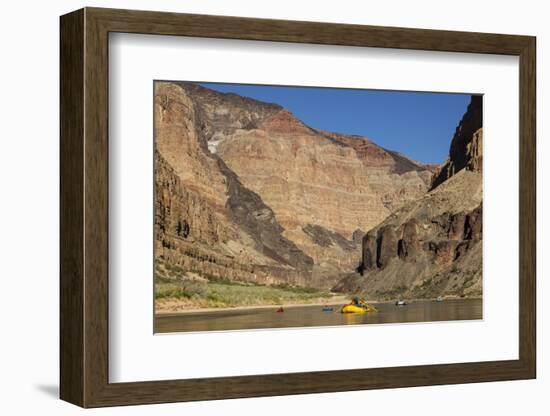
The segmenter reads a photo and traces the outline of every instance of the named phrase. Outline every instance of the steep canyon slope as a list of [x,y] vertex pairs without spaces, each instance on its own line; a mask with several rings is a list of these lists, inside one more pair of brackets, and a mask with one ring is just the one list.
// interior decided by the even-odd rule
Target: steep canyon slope
[[233,94],[223,94],[191,83],[177,82],[156,82],[155,87],[155,154],[156,164],[155,211],[156,259],[197,272],[227,279],[321,287],[331,287],[360,264],[363,233],[381,223],[396,209],[423,196],[432,185],[433,166],[425,166],[382,148],[366,138],[319,131],[306,126],[291,113],[278,105],[261,102]]
[[413,298],[430,298],[447,295],[462,296],[481,296],[482,289],[482,96],[474,96],[452,139],[449,158],[435,175],[430,192],[396,210],[379,225],[368,231],[363,240],[361,273],[351,274],[338,283],[334,289],[347,292],[360,292],[368,296],[380,299],[400,297]]

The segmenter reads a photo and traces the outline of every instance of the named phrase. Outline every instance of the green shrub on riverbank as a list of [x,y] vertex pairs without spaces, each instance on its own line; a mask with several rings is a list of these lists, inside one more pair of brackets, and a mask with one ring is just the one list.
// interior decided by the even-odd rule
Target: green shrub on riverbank
[[155,299],[160,300],[180,300],[190,307],[228,307],[266,305],[274,305],[288,303],[308,303],[331,297],[331,293],[326,291],[311,288],[295,287],[288,285],[276,285],[270,286],[253,283],[232,281],[210,276],[206,277],[194,272],[187,272],[179,268],[177,275],[167,272],[174,272],[175,266],[169,267],[156,267],[155,282]]

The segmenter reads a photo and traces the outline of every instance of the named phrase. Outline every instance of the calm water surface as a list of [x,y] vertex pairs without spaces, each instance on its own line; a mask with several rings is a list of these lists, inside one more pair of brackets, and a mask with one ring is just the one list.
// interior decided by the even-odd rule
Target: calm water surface
[[405,306],[397,306],[393,303],[385,303],[375,304],[379,312],[358,314],[343,314],[339,312],[342,304],[332,305],[335,309],[331,312],[324,311],[322,306],[305,306],[286,307],[283,313],[276,312],[278,307],[268,308],[242,309],[183,313],[166,315],[156,315],[155,320],[155,333],[177,332],[277,328],[348,325],[438,321],[463,320],[477,320],[482,319],[482,299],[455,299],[442,302],[430,301],[413,301]]

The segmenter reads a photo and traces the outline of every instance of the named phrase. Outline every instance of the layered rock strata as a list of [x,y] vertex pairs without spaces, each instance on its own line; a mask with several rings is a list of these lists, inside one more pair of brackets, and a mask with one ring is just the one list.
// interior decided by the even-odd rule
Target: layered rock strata
[[[416,259],[422,252],[434,263],[443,267],[449,256],[469,257],[477,240],[468,217],[479,202],[460,211],[446,205],[432,211],[426,207],[435,202],[443,187],[462,165],[469,175],[480,175],[482,130],[475,130],[477,140],[467,145],[468,159],[464,162],[451,154],[448,162],[435,175],[447,178],[443,182],[433,179],[436,168],[432,165],[419,164],[398,153],[384,149],[367,138],[315,130],[304,124],[289,111],[276,104],[265,103],[233,94],[223,94],[191,83],[179,82],[156,82],[155,87],[155,254],[158,260],[206,275],[227,279],[272,284],[278,283],[327,288],[336,286],[343,290],[362,288],[361,279],[392,268],[396,262],[420,264]],[[448,214],[451,222],[429,238],[425,222]],[[458,184],[449,194],[464,192],[475,194],[475,189],[463,189],[471,182],[469,176],[465,183]],[[359,265],[364,274],[355,284],[349,276]],[[461,150],[464,132],[458,130],[453,141]],[[468,227],[469,237],[459,238],[461,227]],[[465,130],[473,129],[473,120]]]
[[363,240],[360,273],[351,273],[333,288],[338,291],[359,292],[377,298],[413,297],[422,298],[450,295],[463,296],[480,296],[482,291],[482,149],[481,98],[474,96],[456,131],[450,147],[449,158],[436,175],[430,192],[398,209],[387,217],[382,223],[368,231]]

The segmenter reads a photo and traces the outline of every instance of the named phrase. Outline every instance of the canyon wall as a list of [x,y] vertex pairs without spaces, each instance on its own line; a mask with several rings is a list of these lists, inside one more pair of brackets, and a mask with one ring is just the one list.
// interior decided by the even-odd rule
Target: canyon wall
[[243,186],[237,177],[218,156],[210,153],[203,129],[207,124],[203,113],[196,105],[196,101],[179,86],[168,83],[155,83],[155,259],[215,277],[264,283],[283,283],[306,284],[310,279],[313,261],[282,235],[283,229],[277,222],[271,209],[265,205],[259,196]]
[[434,177],[431,190],[421,197],[394,211],[382,223],[368,231],[362,241],[362,262],[358,273],[350,273],[333,288],[338,291],[357,292],[379,299],[392,299],[397,297],[414,298],[430,298],[447,295],[462,296],[480,296],[482,292],[482,145],[483,133],[481,115],[481,97],[474,96],[456,131],[450,146],[449,158]]
[[434,176],[431,189],[435,188],[460,170],[465,169],[476,171],[481,171],[482,167],[482,95],[473,96],[467,110],[457,127],[451,142],[448,159]]
[[431,185],[434,169],[382,148],[367,138],[320,131],[310,128],[281,106],[262,102],[232,94],[223,94],[191,83],[177,82],[156,82],[155,87],[156,198],[156,257],[160,260],[219,277],[268,283],[286,283],[329,288],[360,265],[363,233],[384,221],[390,213],[425,194]]

